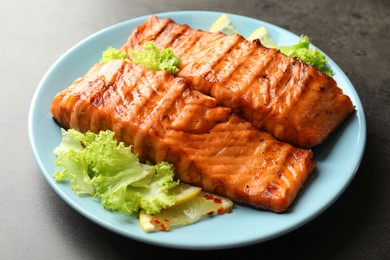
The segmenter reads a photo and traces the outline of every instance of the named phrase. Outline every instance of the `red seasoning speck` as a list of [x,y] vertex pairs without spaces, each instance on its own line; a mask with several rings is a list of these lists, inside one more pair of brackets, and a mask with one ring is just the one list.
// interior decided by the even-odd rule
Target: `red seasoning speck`
[[204,198],[208,200],[213,200],[214,198],[215,197],[211,194],[206,194],[205,193]]
[[219,209],[218,207],[217,213],[219,214],[223,214],[224,210],[224,207],[220,207]]
[[161,223],[160,222],[160,219],[158,218],[152,218],[154,219],[150,220],[150,223],[154,225],[157,224]]
[[222,204],[222,200],[219,198],[214,198],[214,203],[221,204]]

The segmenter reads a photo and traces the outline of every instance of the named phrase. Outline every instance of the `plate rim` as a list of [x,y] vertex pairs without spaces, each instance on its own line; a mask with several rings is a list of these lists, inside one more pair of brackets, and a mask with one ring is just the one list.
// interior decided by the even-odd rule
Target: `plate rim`
[[[102,227],[129,238],[137,241],[154,245],[182,249],[200,249],[202,250],[238,247],[266,241],[283,235],[297,229],[315,218],[323,212],[339,198],[354,178],[362,160],[364,154],[366,143],[366,123],[364,110],[356,89],[340,67],[329,57],[329,61],[334,68],[341,72],[339,76],[349,85],[350,91],[349,95],[352,95],[355,107],[360,109],[356,112],[359,128],[360,148],[359,157],[355,159],[355,163],[353,171],[348,181],[338,193],[334,196],[333,200],[330,201],[314,214],[312,214],[289,228],[267,237],[260,236],[256,239],[242,239],[238,241],[231,240],[227,242],[208,245],[200,244],[196,245],[183,243],[179,244],[173,244],[165,240],[148,239],[149,234],[152,239],[156,235],[148,233],[147,236],[140,236],[135,233],[120,232],[115,226],[109,225],[98,216],[94,215],[89,212],[79,204],[75,203],[69,196],[60,189],[58,184],[54,182],[46,168],[45,163],[39,155],[35,135],[36,130],[34,126],[37,114],[37,102],[45,83],[53,72],[69,54],[84,44],[98,36],[121,26],[141,21],[152,15],[167,17],[182,15],[210,15],[215,16],[223,14],[223,12],[188,10],[184,11],[163,12],[146,15],[126,20],[112,25],[98,31],[83,39],[71,47],[54,62],[43,76],[36,89],[32,98],[28,118],[28,132],[31,146],[36,161],[39,167],[41,172],[50,185],[63,200],[74,209],[81,214]],[[297,35],[279,26],[254,18],[231,13],[225,13],[234,19],[241,19],[255,23],[260,23],[297,37]]]

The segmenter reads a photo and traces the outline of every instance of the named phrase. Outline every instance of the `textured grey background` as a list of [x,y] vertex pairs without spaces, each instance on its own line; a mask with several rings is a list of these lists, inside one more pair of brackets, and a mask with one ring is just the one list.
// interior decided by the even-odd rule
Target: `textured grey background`
[[[390,38],[390,1],[384,0],[318,0],[274,1],[270,0],[254,1],[217,1],[209,0],[195,1],[171,0],[167,1],[71,0],[42,0],[28,1],[2,1],[0,12],[0,83],[1,87],[0,108],[0,259],[116,259],[150,257],[152,252],[158,256],[171,257],[228,257],[233,254],[242,257],[254,257],[264,259],[390,259],[390,143],[390,118],[389,114],[390,96],[389,58]],[[365,155],[355,178],[343,195],[329,209],[307,225],[286,235],[267,242],[242,248],[206,252],[198,251],[192,252],[162,248],[136,242],[112,233],[88,220],[67,205],[51,188],[44,179],[34,160],[27,133],[27,119],[32,96],[41,78],[51,65],[66,51],[81,40],[97,31],[122,21],[148,14],[177,10],[207,10],[234,13],[260,19],[280,26],[298,34],[307,34],[315,45],[329,55],[345,72],[352,82],[361,98],[365,110],[367,122],[367,143]]]

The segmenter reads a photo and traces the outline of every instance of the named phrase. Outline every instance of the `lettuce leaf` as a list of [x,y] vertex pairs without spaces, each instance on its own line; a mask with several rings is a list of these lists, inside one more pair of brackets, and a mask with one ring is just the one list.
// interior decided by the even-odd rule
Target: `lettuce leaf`
[[278,46],[277,48],[284,54],[290,57],[294,57],[299,58],[306,63],[315,67],[320,70],[324,73],[331,77],[333,76],[333,71],[327,67],[328,60],[324,54],[319,50],[314,48],[310,48],[311,43],[308,36],[304,35],[301,35],[301,40],[297,44],[289,46]]
[[160,163],[156,165],[141,163],[136,155],[132,153],[131,147],[126,147],[122,142],[118,143],[114,138],[114,133],[111,131],[101,131],[97,134],[93,133],[89,131],[84,134],[74,129],[65,130],[61,128],[62,134],[62,142],[53,150],[56,157],[56,165],[62,168],[53,173],[55,180],[59,182],[69,179],[72,188],[75,193],[79,195],[90,195],[99,199],[103,207],[108,210],[115,211],[128,215],[138,212],[140,209],[144,209],[149,214],[154,214],[159,212],[163,209],[174,205],[176,198],[174,193],[169,190],[180,183],[174,180],[174,171],[173,166],[165,162]]
[[155,71],[164,70],[168,72],[174,76],[179,70],[178,68],[181,64],[181,60],[174,53],[170,48],[160,49],[157,47],[155,45],[152,41],[148,41],[143,45],[142,49],[138,51],[130,50],[129,53],[132,57],[133,62],[137,64],[141,64],[145,66],[150,70]]
[[[129,54],[132,58],[132,62],[136,64],[142,64],[150,70],[155,71],[165,70],[174,76],[179,70],[178,68],[181,64],[181,60],[174,53],[170,48],[160,49],[152,42],[148,40],[143,46],[140,51],[129,50]],[[114,60],[124,60],[130,62],[131,61],[125,52],[122,51],[110,46],[106,50],[102,52],[102,57],[99,63],[108,62]]]
[[109,46],[106,50],[102,52],[102,57],[100,61],[99,62],[101,63],[108,62],[112,60],[121,60],[130,61],[125,52],[119,50],[111,46]]

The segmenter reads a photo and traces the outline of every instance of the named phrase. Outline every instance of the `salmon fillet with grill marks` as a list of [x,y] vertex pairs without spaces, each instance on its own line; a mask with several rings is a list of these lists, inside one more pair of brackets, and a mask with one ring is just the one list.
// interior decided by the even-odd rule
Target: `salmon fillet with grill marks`
[[178,76],[183,77],[193,88],[216,98],[221,105],[228,107],[260,129],[270,133],[277,138],[303,148],[311,148],[325,141],[354,111],[354,107],[349,97],[343,93],[334,80],[312,66],[306,64],[299,59],[287,57],[276,49],[263,47],[258,40],[248,41],[239,35],[227,36],[221,33],[213,33],[192,29],[187,25],[176,24],[173,20],[151,16],[146,22],[136,28],[121,49],[127,52],[131,49],[139,50],[146,41],[153,41],[158,47],[171,48],[181,59],[182,63]]
[[60,92],[54,97],[51,108],[51,112],[55,121],[64,128],[73,128],[83,132],[90,130],[95,132],[108,129],[114,131],[116,138],[132,148],[142,161],[148,159],[155,163],[165,161],[174,165],[176,177],[182,181],[202,188],[206,191],[225,196],[236,202],[241,202],[259,208],[277,212],[287,211],[315,167],[311,150],[301,149],[275,139],[272,135],[260,131],[247,121],[232,113],[231,109],[219,106],[214,98],[187,87],[182,78],[172,76],[164,71],[156,72],[149,71],[141,66],[118,60],[94,65],[85,76],[75,80],[68,88]]

